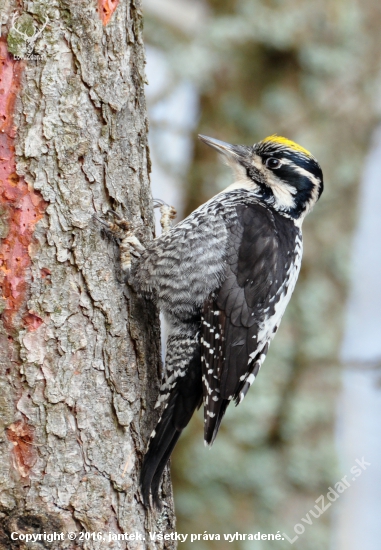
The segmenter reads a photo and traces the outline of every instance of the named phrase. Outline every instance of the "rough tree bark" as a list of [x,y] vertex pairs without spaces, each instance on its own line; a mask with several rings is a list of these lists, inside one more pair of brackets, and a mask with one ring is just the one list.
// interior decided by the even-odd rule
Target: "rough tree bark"
[[[144,83],[144,57],[140,0],[39,0],[30,1],[0,0],[2,29],[0,48],[0,181],[2,313],[0,379],[0,549],[17,548],[174,548],[174,542],[150,542],[148,531],[172,531],[174,523],[172,495],[168,476],[163,485],[165,504],[161,513],[151,514],[142,507],[138,485],[139,470],[148,435],[156,419],[152,408],[158,389],[160,354],[158,314],[153,305],[138,298],[120,280],[118,248],[92,216],[104,214],[110,207],[140,227],[142,241],[153,238],[153,214],[149,182],[149,160]],[[144,541],[68,541],[67,532],[142,533]],[[11,533],[65,533],[65,541],[30,543],[11,540]]]

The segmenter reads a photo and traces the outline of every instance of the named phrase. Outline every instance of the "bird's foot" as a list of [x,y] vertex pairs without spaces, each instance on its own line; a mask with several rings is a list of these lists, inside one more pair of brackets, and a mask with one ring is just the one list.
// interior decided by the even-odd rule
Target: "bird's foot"
[[113,210],[108,210],[106,214],[110,219],[102,219],[95,215],[94,216],[97,221],[104,225],[115,238],[118,243],[120,250],[120,254],[121,266],[125,279],[128,280],[131,270],[132,256],[139,258],[144,251],[145,248],[136,236],[131,223],[123,218]]
[[165,203],[160,199],[153,199],[154,208],[160,208],[161,217],[160,222],[162,229],[162,233],[165,233],[171,229],[173,220],[176,218],[177,212],[175,208]]

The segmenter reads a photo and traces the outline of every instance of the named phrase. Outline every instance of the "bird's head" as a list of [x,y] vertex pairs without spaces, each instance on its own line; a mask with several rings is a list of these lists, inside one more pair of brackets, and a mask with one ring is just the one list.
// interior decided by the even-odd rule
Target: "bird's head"
[[323,190],[323,175],[319,164],[309,151],[289,139],[275,135],[270,136],[252,146],[235,145],[223,142],[200,134],[200,139],[223,155],[225,161],[233,170],[235,177],[235,182],[224,191],[241,188],[253,191],[258,196],[259,200],[283,214],[301,222],[317,201]]

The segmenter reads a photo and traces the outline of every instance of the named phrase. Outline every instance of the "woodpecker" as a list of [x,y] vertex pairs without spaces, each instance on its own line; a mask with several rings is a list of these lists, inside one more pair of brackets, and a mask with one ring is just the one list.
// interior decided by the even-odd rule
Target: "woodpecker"
[[165,316],[169,329],[165,362],[165,375],[156,406],[162,410],[161,417],[151,435],[141,474],[143,503],[150,507],[150,495],[155,506],[160,508],[159,487],[162,474],[181,433],[198,407],[204,405],[204,437],[207,447],[213,444],[223,417],[230,402],[240,403],[257,376],[293,291],[300,269],[302,254],[302,222],[319,198],[323,190],[323,177],[321,168],[310,152],[289,139],[273,135],[251,146],[234,145],[201,135],[201,141],[218,151],[233,171],[234,182],[197,209],[185,219],[144,247],[132,234],[125,241],[125,246],[130,247],[133,255],[129,281],[138,292],[155,300]]

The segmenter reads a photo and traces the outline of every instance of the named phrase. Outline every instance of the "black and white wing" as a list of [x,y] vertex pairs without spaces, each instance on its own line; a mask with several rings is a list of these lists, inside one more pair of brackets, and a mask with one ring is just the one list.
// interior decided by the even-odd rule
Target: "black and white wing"
[[201,351],[205,433],[205,441],[209,446],[213,443],[223,416],[230,401],[234,399],[237,405],[244,397],[255,378],[266,355],[270,341],[277,329],[285,308],[293,291],[299,270],[302,251],[301,233],[292,220],[279,215],[257,203],[250,206],[239,206],[237,221],[230,229],[229,245],[227,253],[225,278],[220,287],[205,301],[202,313],[202,328]]

